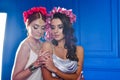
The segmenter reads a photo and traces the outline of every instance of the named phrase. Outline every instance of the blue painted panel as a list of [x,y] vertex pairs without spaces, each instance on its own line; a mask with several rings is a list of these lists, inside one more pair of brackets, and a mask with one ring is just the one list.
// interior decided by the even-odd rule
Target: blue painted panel
[[117,15],[116,17],[117,11],[117,6],[117,2],[113,0],[81,0],[80,3],[79,14],[80,22],[79,24],[81,28],[79,28],[80,30],[81,38],[80,36],[81,41],[81,45],[84,46],[86,53],[88,57],[95,57],[93,56],[99,57],[103,57],[101,56],[106,57],[104,56],[109,57],[117,57],[117,53],[116,55],[117,49],[117,43],[116,45],[117,39],[117,34],[116,29],[117,31],[117,24],[116,26],[117,20]]
[[83,73],[88,74],[90,75],[85,75],[85,80],[120,80],[120,71],[107,71],[99,70],[101,71],[96,70],[98,71],[90,70],[92,71],[86,71]]
[[81,35],[81,42],[83,46],[84,46],[86,50],[91,51],[110,51],[112,49],[112,45],[111,40],[112,39],[111,32],[112,23],[111,22],[112,17],[110,11],[111,13],[111,4],[110,0],[81,0],[80,5],[80,20],[81,32],[82,30]]

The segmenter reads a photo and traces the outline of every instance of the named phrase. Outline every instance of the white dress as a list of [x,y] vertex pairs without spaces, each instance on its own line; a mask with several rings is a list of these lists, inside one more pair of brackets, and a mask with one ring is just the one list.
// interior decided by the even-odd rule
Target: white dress
[[[74,73],[77,69],[78,68],[77,61],[73,61],[68,59],[63,59],[54,54],[53,54],[52,58],[53,56],[53,62],[56,67],[61,71],[65,73]],[[54,77],[59,77],[54,73],[52,73],[53,78]],[[62,80],[62,79],[61,78],[61,80]]]
[[[35,70],[26,80],[43,80],[41,69],[42,68],[39,68]],[[30,56],[28,61],[25,67],[25,69],[29,67],[34,61],[37,61],[35,60],[39,57],[38,56],[35,52],[31,50],[30,52]]]

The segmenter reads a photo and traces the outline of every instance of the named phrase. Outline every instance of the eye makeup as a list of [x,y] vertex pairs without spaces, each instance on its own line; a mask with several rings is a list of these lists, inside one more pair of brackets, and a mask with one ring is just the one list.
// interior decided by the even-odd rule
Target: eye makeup
[[40,29],[44,30],[45,29],[45,25],[41,26],[40,26],[36,24],[32,26],[34,30],[35,28],[36,30],[40,28]]
[[[61,24],[57,25],[58,28],[61,29],[64,27],[63,24]],[[57,27],[55,25],[51,25],[51,29],[55,29]]]

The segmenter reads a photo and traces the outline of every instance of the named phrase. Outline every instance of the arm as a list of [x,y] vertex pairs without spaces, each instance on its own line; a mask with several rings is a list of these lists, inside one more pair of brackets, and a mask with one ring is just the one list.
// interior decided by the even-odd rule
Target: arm
[[78,63],[78,68],[76,72],[74,73],[70,73],[72,74],[68,73],[70,74],[64,73],[62,72],[55,67],[53,63],[51,58],[47,58],[45,62],[45,65],[47,69],[57,74],[57,75],[65,80],[77,80],[77,79],[80,75],[82,70],[83,58],[83,48],[81,47],[77,47],[77,52],[76,53],[79,60]]
[[[51,73],[47,68],[43,67],[42,68],[42,72],[43,80],[60,80],[60,78],[58,78],[52,77]],[[52,50],[51,43],[47,42],[45,42],[42,47],[43,52],[44,51],[48,50],[50,53],[51,54],[52,54]]]
[[[26,63],[27,65],[27,62],[29,58],[30,49],[29,48],[27,43],[25,41],[24,43],[20,45],[17,51],[17,53],[15,63],[13,68],[12,79],[13,80],[24,80],[32,74],[32,73],[29,68],[25,69],[24,70]],[[36,66],[37,63],[35,61],[34,65]]]
[[44,67],[42,67],[42,70],[43,80],[60,80],[62,78],[58,78],[52,77],[52,76],[50,71]]
[[23,79],[23,80],[28,77],[31,73],[29,70],[29,69],[24,70],[24,68],[27,62],[29,57],[29,53],[30,51],[26,43],[24,43],[20,45],[17,51],[17,53],[15,63],[13,69],[12,80],[18,80]]

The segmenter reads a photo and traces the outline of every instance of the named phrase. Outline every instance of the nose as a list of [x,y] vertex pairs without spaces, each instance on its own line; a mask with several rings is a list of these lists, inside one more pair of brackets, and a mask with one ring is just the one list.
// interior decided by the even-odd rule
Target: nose
[[39,33],[42,33],[44,31],[40,28],[38,29]]
[[54,32],[57,33],[58,32],[58,28],[55,28]]

